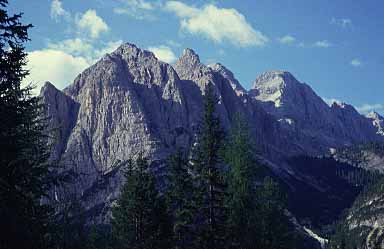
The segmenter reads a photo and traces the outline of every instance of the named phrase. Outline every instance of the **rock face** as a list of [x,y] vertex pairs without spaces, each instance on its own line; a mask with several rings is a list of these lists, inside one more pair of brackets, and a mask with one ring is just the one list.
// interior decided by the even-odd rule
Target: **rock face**
[[369,112],[371,113],[367,114],[367,118],[371,120],[372,124],[377,128],[377,134],[382,135],[384,136],[384,119],[381,115],[376,112]]
[[339,235],[345,242],[347,248],[365,248],[369,249],[384,248],[384,215],[383,211],[384,203],[384,198],[383,193],[384,183],[382,179],[379,182],[364,191],[356,200],[353,206],[348,212],[344,221],[342,224],[343,228],[343,233]]
[[334,103],[330,108],[306,83],[300,83],[293,75],[288,72],[280,71],[271,71],[263,74],[257,78],[249,94],[259,102],[266,112],[271,114],[283,125],[289,130],[291,130],[306,148],[306,151],[314,146],[314,140],[320,146],[316,149],[322,150],[332,147],[336,147],[350,145],[364,141],[370,141],[381,140],[382,137],[376,135],[378,129],[371,121],[357,112],[351,105]]
[[284,157],[302,154],[317,154],[322,153],[333,147],[360,142],[383,139],[372,119],[361,116],[350,106],[343,107],[339,106],[329,107],[314,93],[308,85],[300,83],[288,72],[268,72],[257,78],[253,89],[248,92],[243,88],[230,71],[220,64],[208,66],[201,63],[197,54],[192,49],[186,49],[174,66],[158,61],[152,53],[127,43],[120,46],[115,52],[105,55],[102,59],[79,75],[70,86],[61,92],[48,82],[43,88],[41,94],[46,105],[52,128],[57,128],[59,135],[52,152],[52,158],[61,162],[62,171],[72,173],[74,180],[54,192],[57,202],[69,198],[79,199],[88,212],[99,222],[107,222],[109,207],[118,194],[122,184],[121,165],[128,159],[142,153],[153,162],[153,169],[161,173],[162,161],[178,147],[189,147],[193,141],[201,117],[203,105],[203,93],[208,84],[212,84],[219,101],[217,111],[224,128],[228,129],[234,116],[239,112],[246,118],[259,149],[265,161],[275,173],[287,181],[296,175],[288,165],[280,163]]

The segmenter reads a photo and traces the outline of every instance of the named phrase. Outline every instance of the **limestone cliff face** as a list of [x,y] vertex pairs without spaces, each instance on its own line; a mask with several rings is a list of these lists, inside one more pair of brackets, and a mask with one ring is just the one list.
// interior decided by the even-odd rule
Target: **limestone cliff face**
[[178,147],[189,147],[193,141],[203,111],[203,93],[208,84],[212,84],[219,101],[217,111],[224,128],[228,129],[234,116],[240,113],[246,118],[264,160],[276,174],[288,181],[290,177],[295,177],[295,172],[286,164],[280,163],[284,157],[301,154],[320,154],[332,147],[351,143],[382,138],[370,120],[356,113],[329,107],[306,85],[297,82],[291,74],[283,72],[267,73],[256,80],[255,87],[249,92],[244,89],[229,70],[220,64],[208,66],[201,63],[197,54],[192,49],[186,49],[174,66],[161,62],[150,52],[139,49],[134,44],[122,44],[115,52],[105,56],[95,64],[80,74],[69,87],[60,92],[48,82],[43,88],[41,94],[51,120],[50,127],[58,130],[58,135],[52,151],[52,159],[59,160],[63,172],[70,173],[73,179],[61,188],[53,190],[57,202],[73,197],[81,201],[90,215],[100,222],[107,222],[109,207],[118,195],[123,182],[121,174],[121,165],[128,159],[142,153],[151,160],[154,170],[161,174],[162,161]]
[[250,92],[251,96],[259,102],[267,112],[275,116],[277,120],[289,130],[295,133],[298,138],[306,148],[313,148],[317,143],[318,149],[322,150],[333,147],[345,146],[368,141],[382,140],[384,136],[378,136],[378,127],[375,127],[369,119],[360,114],[350,105],[343,103],[334,103],[330,107],[313,91],[309,85],[299,82],[293,75],[288,72],[280,71],[271,71],[263,74],[257,78]]

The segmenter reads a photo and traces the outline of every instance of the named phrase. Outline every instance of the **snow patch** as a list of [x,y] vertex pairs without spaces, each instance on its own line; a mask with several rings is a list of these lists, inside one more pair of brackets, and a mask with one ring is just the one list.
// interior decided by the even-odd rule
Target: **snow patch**
[[304,229],[308,234],[310,236],[319,242],[322,248],[325,248],[326,244],[327,246],[328,240],[321,237],[308,228],[307,229],[304,225]]

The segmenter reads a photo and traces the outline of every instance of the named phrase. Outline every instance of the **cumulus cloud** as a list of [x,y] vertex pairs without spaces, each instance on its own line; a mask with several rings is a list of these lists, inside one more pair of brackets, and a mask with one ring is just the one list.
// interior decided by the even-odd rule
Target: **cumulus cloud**
[[96,11],[92,9],[89,9],[79,17],[77,18],[76,23],[77,27],[82,31],[86,32],[93,38],[97,38],[103,33],[108,31],[109,29],[108,25],[105,22],[101,17],[97,15]]
[[170,63],[174,62],[177,58],[171,48],[167,46],[161,45],[162,46],[153,47],[149,47],[148,50],[154,53],[156,57],[160,60],[165,62]]
[[350,63],[351,66],[358,67],[362,65],[362,63],[359,59],[355,58],[356,59],[353,59]]
[[365,114],[366,114],[373,111],[380,112],[384,112],[384,104],[364,104],[356,108],[360,113]]
[[119,7],[117,7],[113,9],[114,13],[121,15],[123,14],[127,15],[136,19],[144,19],[151,20],[155,19],[155,16],[151,13],[150,12],[156,8],[154,7],[158,5],[159,4],[143,0],[121,0],[119,1],[123,3],[123,6]]
[[90,42],[80,38],[76,38],[72,39],[67,39],[56,43],[52,43],[52,42],[48,43],[48,46],[50,49],[63,51],[66,53],[79,56],[80,55],[84,55],[92,52],[93,48],[93,47]]
[[69,19],[71,15],[70,14],[69,12],[65,10],[62,6],[62,2],[59,0],[53,0],[51,3],[51,7],[50,14],[51,18],[55,19],[56,21],[60,19],[59,18],[63,17],[64,18]]
[[316,47],[323,48],[328,48],[332,46],[332,45],[329,41],[325,40],[321,40],[323,41],[318,41],[314,43],[315,48]]
[[75,56],[79,56],[83,57],[91,64],[95,62],[99,59],[104,55],[113,51],[117,49],[123,42],[122,40],[110,41],[104,44],[100,44],[97,48],[94,41],[78,38],[69,39],[53,43],[52,42],[47,45],[49,49],[62,51],[68,54]]
[[28,60],[27,67],[30,71],[30,75],[23,81],[23,85],[31,83],[37,86],[36,93],[38,93],[43,84],[47,81],[51,81],[57,88],[62,89],[69,84],[70,84],[77,75],[90,65],[88,63],[83,57],[76,57],[61,51],[49,49],[44,49],[31,52],[28,55]]
[[200,35],[215,42],[222,43],[220,42],[228,41],[234,45],[242,47],[257,46],[263,46],[270,40],[264,34],[259,31],[254,29],[244,16],[235,9],[219,8],[212,4],[208,4],[200,8],[188,5],[178,1],[168,1],[163,8],[167,11],[172,12],[180,18],[180,25],[182,30],[194,35]]
[[35,93],[39,92],[41,87],[45,81],[49,81],[54,84],[57,88],[61,89],[72,83],[75,77],[86,68],[93,64],[104,55],[113,51],[122,44],[122,40],[108,42],[97,47],[91,42],[78,38],[73,39],[69,39],[54,43],[49,43],[48,48],[40,50],[36,50],[28,53],[28,62],[26,68],[30,70],[30,74],[23,82],[24,85],[31,83],[36,84],[37,88]]
[[336,18],[332,18],[330,22],[331,24],[336,25],[340,27],[345,28],[351,26],[352,26],[352,20],[348,18],[342,18],[338,19]]
[[295,42],[296,40],[296,38],[290,35],[285,35],[285,36],[278,38],[278,41],[283,44],[291,44]]

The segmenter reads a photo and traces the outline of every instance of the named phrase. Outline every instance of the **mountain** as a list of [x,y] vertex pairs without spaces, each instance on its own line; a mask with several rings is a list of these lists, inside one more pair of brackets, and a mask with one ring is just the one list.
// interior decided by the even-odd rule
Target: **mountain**
[[367,189],[359,195],[353,205],[346,214],[344,218],[340,223],[336,232],[332,239],[330,248],[340,248],[336,245],[344,244],[348,248],[360,248],[369,249],[384,248],[384,214],[383,209],[384,197],[383,193],[384,185],[384,180],[382,179],[375,184]]
[[371,112],[367,114],[367,118],[371,120],[373,124],[377,129],[377,134],[384,135],[384,119],[381,115],[376,112]]
[[161,182],[165,158],[178,147],[186,148],[192,145],[201,116],[203,106],[202,97],[205,88],[211,83],[219,101],[217,112],[225,130],[230,129],[231,121],[237,113],[241,113],[247,120],[262,160],[281,181],[292,191],[308,185],[320,193],[324,187],[316,182],[311,172],[298,170],[288,158],[300,155],[318,155],[341,146],[370,141],[382,141],[383,137],[372,119],[362,116],[350,106],[327,106],[321,98],[317,96],[309,86],[299,82],[289,72],[275,71],[266,73],[257,78],[253,88],[247,92],[230,71],[222,65],[218,64],[207,66],[201,63],[198,55],[192,49],[185,49],[181,57],[172,65],[159,61],[153,53],[141,49],[132,44],[125,43],[112,53],[108,54],[76,77],[73,83],[61,92],[48,82],[42,89],[41,93],[50,121],[50,128],[57,130],[51,157],[61,165],[60,172],[71,175],[73,179],[61,187],[51,190],[57,204],[71,198],[80,201],[92,220],[99,223],[108,223],[110,207],[118,195],[123,182],[121,166],[125,161],[141,153],[151,161],[151,166]]
[[266,112],[271,114],[282,124],[294,133],[305,146],[308,153],[308,148],[314,147],[313,143],[318,144],[320,151],[330,148],[350,145],[364,141],[373,141],[383,139],[377,135],[378,127],[372,124],[369,119],[359,114],[351,105],[334,103],[330,107],[312,90],[310,86],[304,83],[300,83],[293,75],[288,72],[280,71],[271,71],[261,75],[255,80],[253,88],[250,91],[250,95],[259,102]]
[[363,168],[370,171],[384,173],[384,143],[369,142],[371,143],[358,144],[353,146],[339,148],[335,150],[331,151],[330,155],[336,160],[338,161],[347,163],[356,167]]

